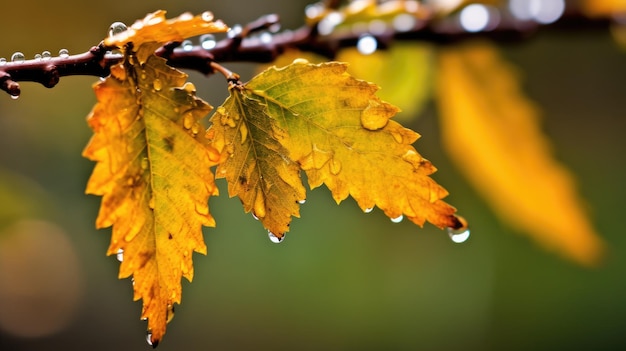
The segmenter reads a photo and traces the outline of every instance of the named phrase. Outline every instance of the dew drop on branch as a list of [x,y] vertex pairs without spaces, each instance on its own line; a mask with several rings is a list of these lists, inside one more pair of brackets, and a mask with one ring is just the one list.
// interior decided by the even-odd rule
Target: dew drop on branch
[[40,54],[35,54],[34,59],[40,61],[38,60],[42,60],[42,55]]
[[60,57],[64,58],[69,57],[69,51],[66,49],[64,48],[59,50],[59,57]]
[[181,45],[183,50],[186,51],[191,51],[193,48],[193,44],[191,40],[184,40]]
[[6,65],[7,61],[6,58],[2,57],[1,59],[0,57],[0,66]]
[[275,234],[268,230],[268,236],[269,238],[272,243],[280,243],[284,240],[285,236],[285,234],[282,235],[282,237],[279,237],[275,235]]
[[52,55],[51,55],[50,51],[43,51],[41,54],[43,60],[46,60],[51,59]]
[[23,53],[21,52],[16,52],[12,54],[11,59],[12,62],[23,62],[25,59],[25,57]]
[[200,37],[200,44],[203,49],[208,50],[213,49],[216,45],[216,39],[214,35],[210,34],[205,34]]
[[236,37],[238,36],[242,33],[243,29],[241,25],[237,24],[236,24],[228,30],[227,35],[227,37],[231,39]]

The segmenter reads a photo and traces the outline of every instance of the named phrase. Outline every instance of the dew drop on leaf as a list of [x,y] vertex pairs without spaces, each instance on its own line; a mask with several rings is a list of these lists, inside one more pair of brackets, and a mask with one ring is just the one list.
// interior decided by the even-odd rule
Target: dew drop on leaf
[[123,251],[124,253],[123,249],[119,248],[117,252],[116,257],[119,262],[123,262]]
[[252,213],[251,213],[253,218],[258,221],[259,219],[255,214],[253,211]]
[[212,21],[214,17],[213,13],[209,11],[206,11],[201,14],[202,21],[203,20],[207,22],[208,22]]
[[190,129],[193,125],[195,121],[193,115],[190,113],[186,113],[183,117],[183,127],[186,129]]
[[109,29],[109,37],[111,37],[123,32],[127,30],[127,26],[122,22],[115,22],[113,23],[112,23]]
[[342,166],[341,162],[338,160],[333,158],[330,162],[329,168],[330,166],[330,171],[333,175],[337,175],[341,172]]
[[12,62],[23,62],[25,59],[25,57],[23,53],[21,52],[16,52],[12,54],[11,59]]
[[156,92],[161,91],[163,84],[161,80],[157,78],[153,81],[153,87],[155,90]]
[[368,207],[370,208],[366,208],[364,211],[364,213],[371,213],[373,211],[374,207]]
[[448,227],[447,230],[449,236],[452,241],[456,243],[462,243],[468,240],[468,239],[470,235],[470,231],[467,227],[463,227],[459,229],[455,229]]
[[394,223],[398,223],[402,222],[403,218],[404,218],[403,215],[401,215],[399,216],[394,218],[390,218],[390,220]]
[[306,203],[306,199],[300,199],[302,200],[297,200],[298,204],[302,204],[301,205]]
[[284,240],[285,236],[284,233],[282,237],[279,237],[275,235],[275,234],[268,230],[268,236],[271,242],[274,243],[280,243]]
[[63,48],[59,50],[59,57],[65,58],[69,56],[69,52],[68,50]]
[[158,346],[158,342],[152,340],[152,332],[149,328],[146,333],[146,340],[147,344],[155,348]]
[[200,44],[202,48],[207,50],[212,49],[216,46],[216,39],[214,35],[210,34],[205,34],[200,37]]

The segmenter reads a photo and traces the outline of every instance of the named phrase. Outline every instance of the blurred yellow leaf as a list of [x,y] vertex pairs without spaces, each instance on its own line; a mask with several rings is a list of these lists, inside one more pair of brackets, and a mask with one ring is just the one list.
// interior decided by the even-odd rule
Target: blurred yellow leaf
[[[377,205],[389,218],[399,218],[403,216],[421,226],[426,220],[440,228],[447,227],[459,228],[465,225],[454,215],[455,209],[441,200],[448,192],[428,176],[435,171],[435,167],[427,160],[421,157],[411,145],[420,135],[389,119],[395,115],[398,109],[375,96],[378,87],[370,83],[356,79],[346,73],[347,64],[332,62],[316,65],[301,59],[283,68],[271,68],[261,73],[248,83],[237,89],[231,89],[231,94],[237,94],[238,108],[248,110],[256,104],[255,110],[266,110],[259,116],[265,119],[270,115],[278,129],[266,127],[262,137],[275,138],[289,153],[282,156],[289,159],[281,162],[275,167],[281,169],[295,162],[306,172],[309,184],[313,188],[324,184],[330,189],[337,204],[351,195],[365,212]],[[217,139],[216,149],[233,150],[240,147],[237,132],[232,132],[235,137],[229,140]],[[218,111],[221,124],[237,128],[237,118]],[[272,211],[271,204],[265,202],[266,212]],[[291,167],[287,172],[292,177],[295,171]],[[252,116],[259,112],[249,111],[247,115]],[[296,196],[290,196],[290,200],[297,200]]]
[[[93,87],[98,101],[88,118],[88,123],[95,133],[82,154],[97,163],[86,188],[87,193],[104,196],[96,224],[98,228],[113,226],[108,255],[123,254],[119,278],[134,277],[134,300],[143,299],[142,319],[147,319],[150,341],[155,347],[164,335],[166,323],[173,315],[173,305],[181,302],[181,277],[193,280],[192,252],[206,253],[201,227],[215,224],[208,207],[208,197],[218,194],[210,168],[219,161],[219,153],[209,147],[200,121],[212,108],[196,96],[192,83],[186,83],[187,75],[166,65],[166,61],[152,54],[158,43],[176,38],[167,32],[198,34],[198,20],[183,18],[167,22],[165,35],[159,36],[157,32],[164,22],[160,19],[164,12],[158,12],[154,15],[159,21],[149,21],[133,35],[126,38],[133,46],[122,46],[125,61],[111,68],[111,76]],[[202,27],[203,32],[214,29]],[[114,39],[119,45],[125,41]]]
[[626,0],[582,0],[581,3],[582,8],[585,13],[590,16],[610,16],[626,12]]
[[604,245],[593,229],[575,190],[572,178],[568,172],[553,159],[546,138],[539,129],[537,112],[530,102],[523,96],[516,77],[511,67],[505,63],[494,48],[486,43],[473,43],[468,45],[445,48],[440,52],[437,92],[444,142],[449,154],[498,215],[511,225],[529,234],[538,242],[580,263],[589,265],[597,263],[602,256]]

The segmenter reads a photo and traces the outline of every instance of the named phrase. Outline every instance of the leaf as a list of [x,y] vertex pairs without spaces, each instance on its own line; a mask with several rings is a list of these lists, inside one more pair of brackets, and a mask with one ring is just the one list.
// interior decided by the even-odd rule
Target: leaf
[[212,126],[209,131],[215,148],[227,155],[226,160],[217,167],[216,174],[218,178],[226,178],[230,196],[239,196],[246,212],[252,211],[255,217],[259,219],[267,229],[279,238],[288,231],[291,216],[299,216],[298,202],[305,199],[305,190],[299,177],[299,165],[288,158],[288,152],[280,142],[287,137],[284,131],[276,126],[273,118],[268,115],[265,107],[260,104],[235,86],[231,86],[229,97],[211,118]]
[[[166,322],[173,316],[173,305],[181,302],[181,276],[191,281],[193,277],[192,252],[206,253],[201,227],[216,225],[208,209],[208,196],[218,194],[210,168],[220,160],[217,151],[209,147],[200,121],[212,108],[196,96],[192,83],[186,83],[187,75],[166,65],[166,60],[148,53],[155,46],[140,40],[170,40],[173,36],[150,34],[155,28],[146,27],[137,30],[137,36],[127,38],[140,52],[124,49],[124,61],[111,68],[111,76],[93,87],[98,101],[87,119],[95,133],[82,154],[97,163],[87,185],[86,193],[103,196],[96,224],[97,228],[113,227],[111,242],[106,254],[111,255],[123,252],[123,261],[120,267],[119,278],[133,277],[134,300],[143,299],[142,319],[148,319],[148,330],[155,347],[164,335]],[[178,33],[195,33],[196,20],[167,21],[169,30]],[[186,30],[186,26],[193,26],[192,30]],[[137,56],[145,56],[144,62]]]
[[[393,219],[403,215],[420,226],[427,220],[437,226],[458,228],[463,225],[454,214],[455,209],[441,200],[448,193],[428,176],[436,170],[429,161],[421,157],[411,145],[420,135],[389,119],[397,112],[397,108],[376,98],[376,85],[355,79],[346,73],[347,64],[334,62],[315,65],[303,60],[297,60],[292,64],[281,69],[271,68],[258,75],[248,83],[231,90],[231,98],[213,118],[215,124],[208,133],[215,132],[213,146],[235,159],[250,155],[248,147],[240,148],[238,135],[247,133],[251,139],[266,140],[262,144],[280,154],[281,161],[273,166],[288,175],[280,177],[296,188],[293,178],[298,174],[293,162],[306,172],[311,189],[326,184],[338,204],[350,194],[364,211],[377,206]],[[230,187],[234,187],[240,170],[225,166],[217,174],[228,178]],[[273,125],[254,137],[249,127],[269,118],[273,121]],[[297,199],[298,190],[284,189],[290,195],[288,202]],[[275,204],[265,200],[266,213],[275,210]],[[225,126],[232,128],[227,137],[222,137]],[[251,208],[250,202],[243,199],[245,208]],[[239,121],[232,110],[241,111]],[[241,132],[240,125],[246,125],[246,133]],[[284,154],[278,143],[288,152]],[[273,186],[280,185],[267,180]],[[275,228],[267,227],[273,233]]]
[[440,54],[437,95],[444,141],[450,155],[472,183],[485,198],[496,213],[513,226],[531,235],[537,242],[583,264],[593,264],[598,262],[604,250],[604,244],[594,231],[575,191],[573,179],[567,170],[552,158],[547,139],[541,132],[538,125],[538,114],[531,102],[523,96],[513,71],[502,59],[494,48],[486,43],[475,43],[471,45],[443,49]]
[[104,43],[107,46],[115,46],[120,48],[129,43],[133,43],[140,64],[143,64],[147,59],[157,48],[166,43],[172,41],[182,41],[187,38],[203,34],[210,33],[224,32],[228,30],[228,27],[220,21],[213,21],[214,17],[212,13],[207,11],[200,15],[194,16],[190,13],[184,13],[177,17],[169,20],[165,18],[166,11],[162,10],[157,11],[149,14],[142,20],[138,20],[130,27],[127,30],[112,36],[105,38]]

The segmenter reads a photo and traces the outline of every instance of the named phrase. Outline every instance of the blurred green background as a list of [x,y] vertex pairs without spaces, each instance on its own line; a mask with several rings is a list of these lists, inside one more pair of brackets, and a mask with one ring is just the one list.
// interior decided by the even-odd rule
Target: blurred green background
[[[545,132],[551,137],[556,155],[574,172],[595,224],[611,250],[603,266],[595,269],[582,268],[538,247],[497,220],[441,151],[436,112],[432,108],[409,126],[423,135],[415,147],[440,169],[433,177],[452,193],[447,199],[471,222],[472,236],[465,244],[453,244],[445,233],[429,225],[422,230],[407,222],[392,224],[379,210],[365,216],[351,199],[337,207],[325,187],[311,192],[284,243],[273,245],[261,225],[243,212],[237,199],[228,199],[224,182],[220,181],[221,197],[211,199],[210,208],[219,225],[204,230],[209,256],[194,255],[195,281],[183,283],[183,300],[159,350],[456,350],[614,350],[626,348],[626,240],[623,223],[626,173],[625,108],[626,56],[605,32],[576,32],[549,33],[520,44],[502,46],[505,55],[522,70],[527,93],[543,108]],[[82,194],[93,164],[79,155],[92,134],[84,120],[95,101],[91,88],[94,77],[69,77],[53,89],[22,82],[22,95],[16,102],[0,94],[0,192],[2,209],[0,243],[0,350],[146,350],[145,323],[139,320],[141,303],[132,301],[131,280],[117,280],[118,261],[105,255],[110,231],[93,229],[100,198]],[[167,9],[171,17],[187,10],[196,13],[211,10],[228,24],[244,23],[269,12],[281,14],[285,29],[301,25],[306,0],[201,2],[192,0],[135,2],[116,0],[98,2],[71,0],[60,2],[34,0],[5,3],[1,28],[0,58],[21,50],[28,58],[44,50],[80,53],[101,41],[113,21],[129,23],[156,9]],[[201,96],[217,107],[227,94],[222,76],[207,78],[191,74]],[[238,64],[227,66],[249,79],[254,66]],[[26,239],[16,242],[14,233],[22,233]],[[25,299],[14,302],[15,292]]]

